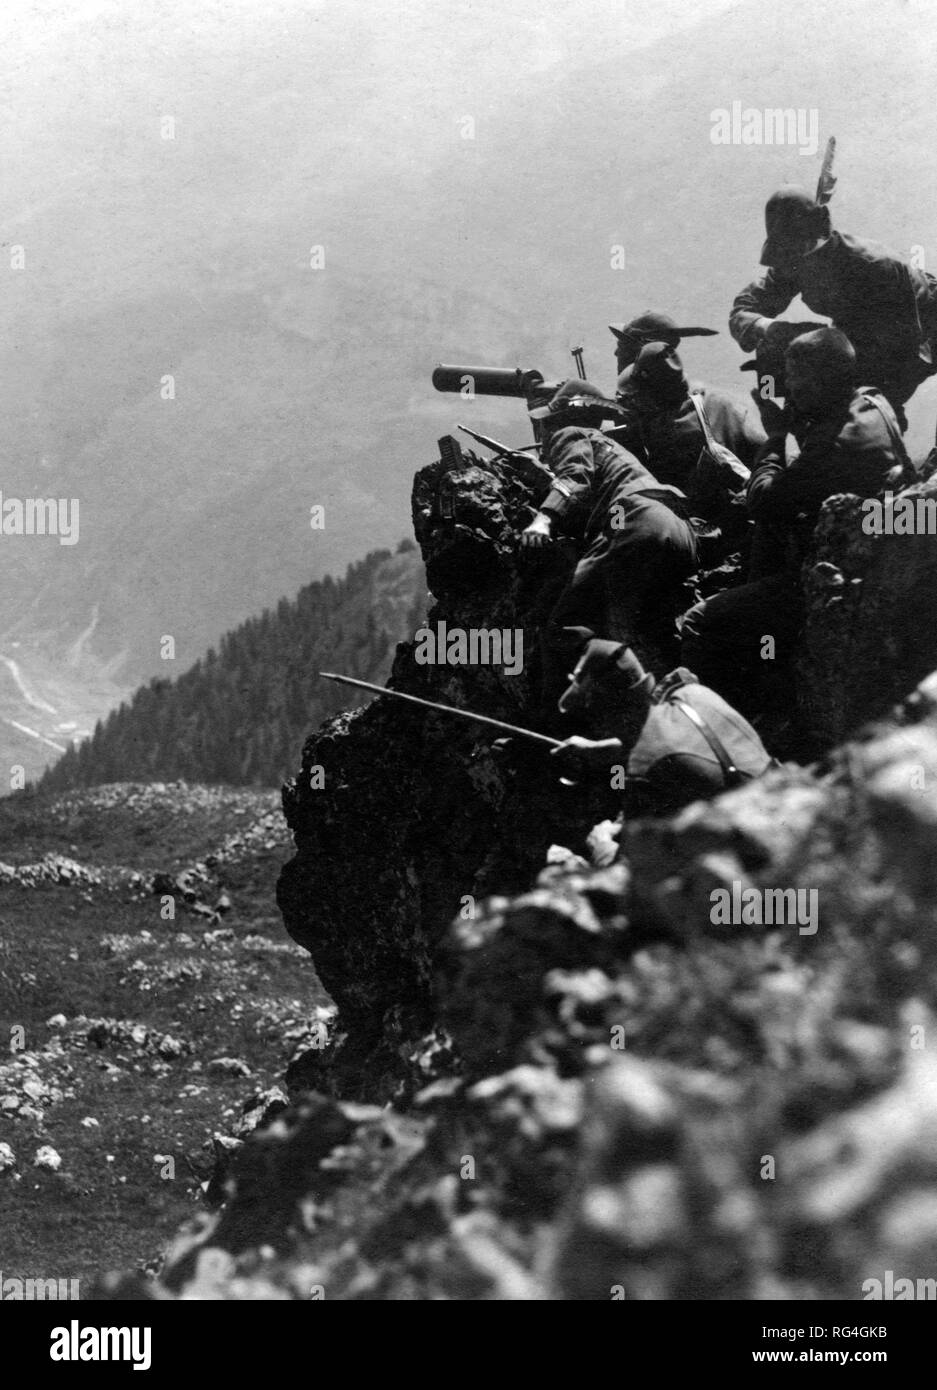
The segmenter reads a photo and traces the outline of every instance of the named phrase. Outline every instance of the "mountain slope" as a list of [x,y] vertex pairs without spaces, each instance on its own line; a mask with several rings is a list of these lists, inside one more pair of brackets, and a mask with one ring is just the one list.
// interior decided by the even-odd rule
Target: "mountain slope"
[[[711,111],[730,104],[817,109],[820,140],[835,132],[840,147],[835,217],[843,228],[933,257],[937,228],[931,64],[937,13],[904,0],[793,1],[781,9],[759,3],[593,0],[558,10],[554,24],[485,0],[451,0],[445,7],[149,0],[128,8],[91,0],[65,16],[57,5],[9,2],[0,18],[5,195],[0,242],[26,252],[22,271],[0,262],[0,445],[4,495],[80,498],[81,542],[61,548],[52,537],[0,537],[0,654],[16,661],[29,688],[63,673],[56,718],[36,728],[30,706],[12,689],[0,729],[0,761],[24,761],[19,744],[33,745],[30,773],[71,723],[83,729],[142,681],[163,673],[159,640],[169,633],[187,663],[251,613],[404,532],[410,475],[457,419],[512,442],[528,434],[520,403],[437,396],[428,380],[436,360],[535,365],[553,377],[570,369],[569,345],[584,341],[589,374],[611,386],[610,321],[655,306],[720,329],[721,336],[686,351],[689,370],[721,386],[749,386],[725,327],[731,297],[753,273],[765,196],[781,180],[813,181],[820,160],[784,147],[712,145]],[[921,389],[911,413],[914,452],[932,439],[937,385]],[[326,529],[310,533],[308,508],[325,505]],[[67,658],[83,632],[81,670]],[[623,247],[623,269],[612,268],[612,247]]]
[[98,784],[119,778],[171,780],[177,778],[242,785],[271,786],[293,770],[296,754],[309,728],[341,709],[361,703],[350,691],[319,680],[316,674],[324,665],[363,679],[382,683],[388,674],[396,643],[411,634],[424,615],[426,592],[422,564],[412,543],[403,542],[395,555],[376,550],[335,583],[330,577],[306,586],[292,603],[284,598],[276,607],[240,626],[177,680],[153,679],[95,729],[93,737],[69,750],[42,778],[42,789],[61,789]]

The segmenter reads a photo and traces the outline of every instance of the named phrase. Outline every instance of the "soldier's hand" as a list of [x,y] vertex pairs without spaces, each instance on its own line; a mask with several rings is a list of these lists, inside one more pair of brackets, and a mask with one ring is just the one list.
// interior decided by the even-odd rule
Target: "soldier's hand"
[[552,543],[552,524],[550,518],[543,513],[539,513],[521,534],[520,541],[521,547],[525,549],[538,548]]
[[575,772],[607,770],[621,761],[623,746],[620,740],[613,738],[601,740],[592,740],[575,735],[564,741],[558,748],[551,750],[551,756],[558,758],[562,765]]
[[760,414],[762,425],[768,438],[774,438],[787,433],[787,418],[784,408],[775,397],[768,395],[763,395],[761,388],[755,387],[751,394]]
[[755,328],[759,345],[782,350],[785,346],[790,327],[789,323],[773,318],[763,317],[756,322]]

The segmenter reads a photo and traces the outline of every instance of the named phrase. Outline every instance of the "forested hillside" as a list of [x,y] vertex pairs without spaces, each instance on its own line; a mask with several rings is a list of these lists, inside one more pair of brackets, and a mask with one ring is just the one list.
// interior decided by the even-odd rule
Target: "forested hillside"
[[331,714],[360,702],[352,691],[318,679],[317,672],[324,667],[381,683],[387,678],[396,643],[410,635],[423,619],[426,593],[423,567],[412,541],[403,541],[395,554],[379,549],[349,568],[344,579],[327,578],[304,587],[293,601],[285,599],[234,630],[178,679],[154,679],[97,725],[91,738],[69,750],[43,777],[40,786],[55,790],[114,781],[184,780],[260,786],[272,786],[293,770],[305,736]]

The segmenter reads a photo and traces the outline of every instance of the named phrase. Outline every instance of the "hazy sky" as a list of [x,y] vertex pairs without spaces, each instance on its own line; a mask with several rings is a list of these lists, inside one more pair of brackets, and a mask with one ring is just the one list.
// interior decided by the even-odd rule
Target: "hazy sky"
[[[551,378],[571,370],[570,345],[584,343],[588,373],[609,390],[615,373],[608,323],[655,307],[720,331],[685,348],[689,375],[742,392],[752,385],[726,327],[730,303],[756,269],[765,198],[780,181],[816,179],[819,152],[711,143],[710,112],[735,100],[758,107],[819,108],[819,138],[839,138],[835,224],[937,263],[937,117],[935,107],[937,0],[562,0],[517,7],[500,0],[322,0],[0,0],[0,455],[6,492],[28,496],[56,488],[82,499],[82,542],[68,554],[30,545],[0,552],[0,581],[19,642],[31,632],[54,663],[94,621],[93,656],[153,662],[159,632],[181,632],[187,662],[235,622],[408,532],[410,480],[466,412],[460,399],[434,393],[429,378],[438,360],[536,366]],[[522,402],[477,399],[468,424],[513,442],[528,435]],[[919,390],[910,412],[915,453],[933,439],[937,380]],[[311,502],[328,507],[329,526],[312,541],[306,521]],[[26,272],[6,268],[4,245],[26,247]],[[321,273],[311,273],[310,246],[322,242],[328,255]],[[160,393],[167,372],[178,387],[170,405]]]

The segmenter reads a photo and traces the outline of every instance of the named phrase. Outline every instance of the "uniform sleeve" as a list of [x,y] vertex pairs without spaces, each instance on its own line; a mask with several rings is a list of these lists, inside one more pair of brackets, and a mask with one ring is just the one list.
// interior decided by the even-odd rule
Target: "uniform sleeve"
[[554,476],[553,484],[540,510],[558,518],[565,517],[576,509],[591,494],[595,476],[595,459],[591,440],[586,431],[573,427],[557,430],[551,441],[546,461]]
[[894,257],[882,256],[865,266],[865,274],[858,278],[849,315],[876,343],[881,354],[917,353],[924,336],[919,316],[913,281],[906,263]]
[[778,518],[778,497],[780,496],[782,509],[786,504],[784,498],[785,490],[781,485],[787,470],[785,459],[785,438],[781,436],[768,440],[759,454],[748,485],[747,496],[749,512],[758,521]]
[[754,325],[760,317],[775,318],[785,310],[799,291],[798,287],[793,281],[780,276],[769,267],[736,296],[730,313],[729,326],[731,335],[744,351],[753,351],[756,345],[756,338],[753,332]]

